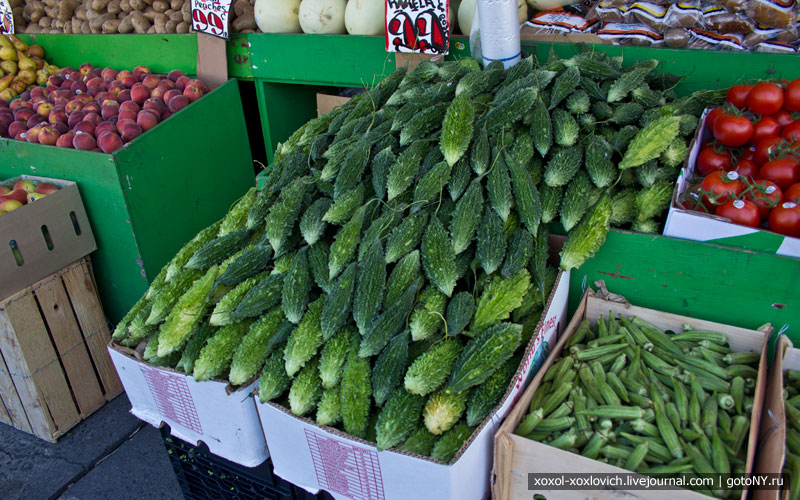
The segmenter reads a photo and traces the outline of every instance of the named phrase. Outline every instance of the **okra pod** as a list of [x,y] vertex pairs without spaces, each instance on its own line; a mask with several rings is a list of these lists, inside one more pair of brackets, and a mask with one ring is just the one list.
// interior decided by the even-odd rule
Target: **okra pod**
[[[723,379],[727,378],[728,376],[725,368],[714,362],[710,362],[704,359],[690,358],[687,357],[682,359],[677,360],[678,364],[688,370],[688,367],[693,367]],[[692,369],[688,371],[693,371],[699,375],[703,375],[703,373],[698,373]]]
[[629,456],[624,464],[624,468],[630,471],[636,471],[640,466],[643,461],[649,450],[648,442],[642,442],[635,447],[633,451]]
[[750,422],[746,416],[742,415],[737,415],[733,417],[731,433],[734,439],[734,440],[731,446],[732,455],[738,455],[740,449],[748,433]]
[[673,343],[671,338],[666,334],[649,323],[640,318],[634,317],[632,321],[648,339],[652,342],[654,346],[673,354],[675,356],[681,356],[684,354],[677,345]]
[[723,393],[718,393],[717,396],[718,407],[726,411],[730,411],[734,409],[735,405],[735,401],[733,397],[729,394]]
[[695,374],[691,373],[689,375],[689,381],[690,387],[693,393],[697,398],[700,404],[700,405],[704,404],[707,396],[704,389],[701,385]]
[[667,376],[679,375],[679,369],[676,367],[668,363],[654,354],[653,354],[645,350],[641,350],[641,357],[645,364],[653,370]]
[[554,432],[568,429],[574,425],[575,419],[572,417],[566,416],[568,417],[552,418],[548,418],[542,419],[536,427],[536,431],[549,432]]
[[652,400],[638,393],[634,392],[629,392],[628,395],[631,403],[639,407],[646,409],[651,409],[653,404]]
[[688,416],[689,414],[688,422],[695,423],[695,424],[701,421],[701,404],[700,404],[697,392],[693,391],[690,400],[688,410]]
[[614,335],[618,333],[618,323],[612,311],[609,311],[608,316],[608,331],[609,335]]
[[617,330],[619,332],[618,334],[622,335],[626,343],[632,346],[640,347],[636,340],[625,326],[620,325]]
[[615,335],[609,335],[600,337],[595,341],[598,346],[613,344],[619,343],[623,340],[623,336],[620,334]]
[[751,366],[742,364],[731,364],[726,368],[726,373],[728,377],[732,377],[741,376],[745,378],[751,378],[756,379],[758,374],[757,369]]
[[590,362],[589,361],[589,365],[595,378],[601,381],[606,381],[606,374],[601,362],[594,360]]
[[629,392],[638,394],[642,396],[648,396],[648,391],[646,387],[626,374],[626,375],[619,377]]
[[600,418],[596,426],[596,428],[606,432],[610,432],[614,427],[614,421],[609,418]]
[[529,439],[540,442],[545,442],[547,438],[551,437],[553,433],[546,432],[534,431],[524,436]]
[[586,336],[590,333],[590,322],[587,320],[583,320],[570,338],[565,344],[565,348],[568,349],[577,344],[583,341]]
[[725,355],[731,352],[731,349],[727,345],[715,343],[708,340],[700,340],[699,345],[705,348],[719,353]]
[[602,401],[604,400],[600,392],[591,370],[588,365],[582,365],[578,372],[579,377],[585,391],[590,395],[598,402]]
[[604,317],[601,315],[596,322],[597,332],[597,338],[600,339],[609,336],[608,329]]
[[672,457],[669,451],[663,443],[660,438],[646,437],[623,432],[621,435],[635,445],[636,445],[646,442],[649,446],[649,450],[646,456],[646,460],[664,463],[671,461]]
[[570,356],[564,356],[554,363],[548,370],[542,380],[544,382],[551,382],[556,376],[562,368],[563,365],[567,363],[571,360],[574,362],[574,358]]
[[601,450],[601,454],[608,459],[616,459],[627,460],[633,450],[633,448],[627,446],[619,445],[605,445]]
[[660,380],[655,373],[651,372],[649,374],[650,390],[650,394],[651,398],[659,397],[663,401],[669,401],[669,393],[671,392]]
[[795,384],[800,383],[800,370],[786,370],[785,375],[789,381],[793,384]]
[[714,363],[722,363],[724,355],[721,354],[703,347],[699,347],[698,350],[704,360]]
[[694,441],[705,435],[693,429],[688,427],[681,428],[681,436],[684,440],[689,441]]
[[639,407],[615,405],[616,406],[604,405],[600,405],[594,408],[588,408],[575,414],[582,414],[599,418],[624,419],[630,419],[643,418],[646,414],[646,410]]
[[709,436],[711,435],[711,431],[717,424],[718,403],[717,398],[712,396],[712,397],[707,398],[706,402],[703,406],[702,413],[701,426],[705,433]]
[[575,444],[577,440],[577,434],[572,431],[563,434],[549,443],[548,444],[553,447],[561,449],[565,449],[572,448]]
[[[573,405],[573,412],[577,412],[586,408],[586,397],[582,395],[580,388],[576,388],[571,391],[569,398]],[[577,430],[583,433],[591,431],[591,423],[588,417],[584,415],[575,415],[576,421],[576,426]]]
[[721,439],[716,429],[712,429],[712,464],[717,473],[722,474],[730,474],[730,464],[727,456],[727,452]]
[[723,412],[718,412],[718,428],[720,431],[724,431],[729,433],[731,429],[732,421],[731,416],[725,411],[721,411]]
[[656,426],[641,419],[635,419],[631,421],[632,428],[638,433],[645,436],[656,438],[660,438],[660,435]]
[[798,500],[800,497],[800,460],[797,459],[797,457],[792,456],[790,461],[789,461],[791,473],[790,486],[790,493],[789,500]]
[[725,334],[717,332],[691,330],[671,336],[672,340],[689,341],[696,342],[707,341],[722,345],[727,344],[727,338]]
[[542,405],[544,415],[548,415],[560,405],[567,397],[572,389],[572,383],[568,383],[556,386],[554,390]]
[[560,374],[555,378],[552,387],[558,387],[568,383],[574,383],[576,378],[577,373],[574,368],[570,368],[560,373]]
[[[666,414],[665,405],[659,396],[654,396],[653,399],[656,424],[662,439],[667,447],[671,455],[675,458],[683,458],[683,450],[680,445],[676,431]],[[651,392],[656,392],[657,390],[654,385],[651,385]]]
[[544,383],[536,390],[530,402],[529,411],[532,411],[542,406],[542,404],[549,394],[552,386],[550,383]]
[[753,397],[747,396],[746,396],[743,401],[743,412],[747,414],[751,414],[753,410],[754,405],[754,401]]
[[800,429],[800,412],[797,408],[790,404],[785,404],[786,415],[789,422],[795,429]]
[[681,428],[681,422],[679,413],[677,407],[674,402],[668,401],[665,406],[667,416],[672,424],[676,430]]
[[522,436],[526,436],[532,432],[541,421],[543,418],[543,412],[541,408],[538,408],[528,414],[518,426],[515,432],[518,435]]
[[612,353],[616,353],[624,348],[626,344],[619,343],[619,344],[606,345],[594,348],[581,350],[574,354],[578,361],[589,361]]
[[681,426],[685,426],[688,419],[688,410],[689,400],[687,390],[683,383],[675,379],[672,380],[673,386],[674,401],[680,417]]
[[703,434],[700,438],[693,443],[696,447],[703,455],[710,463],[712,460],[712,448],[711,441],[707,435]]
[[560,403],[560,405],[545,417],[549,419],[554,418],[558,418],[568,416],[572,413],[573,408],[571,403],[567,401]]
[[800,405],[800,394],[787,399],[788,398],[783,398],[787,400],[787,404],[791,404],[795,406],[796,406]]
[[631,402],[628,396],[628,392],[623,383],[616,374],[612,372],[608,372],[606,376],[606,383],[616,394],[620,399],[626,403]]
[[607,405],[616,406],[622,405],[622,402],[620,398],[607,382],[598,378],[596,381],[595,381],[602,396],[604,401]]
[[738,376],[731,379],[731,388],[730,393],[734,400],[734,405],[737,413],[741,413],[744,395],[744,390],[745,382],[743,377]]
[[625,353],[621,353],[616,356],[609,370],[610,373],[617,375],[625,368],[627,360],[627,356]]
[[730,389],[730,383],[720,378],[698,369],[693,373],[689,370],[690,373],[696,376],[698,384],[704,389],[708,391],[715,392],[719,391],[724,392],[728,392]]
[[650,342],[647,336],[634,324],[628,319],[624,317],[620,317],[620,320],[624,326],[636,343],[640,346],[644,346],[644,344]]
[[800,455],[800,434],[793,428],[787,427],[786,431],[787,445],[790,451],[793,453]]
[[651,467],[641,472],[648,474],[678,474],[683,473],[689,471],[694,467],[690,464],[677,465],[660,465]]
[[607,435],[603,432],[595,431],[581,452],[582,456],[592,459],[596,459],[598,456],[602,447],[606,445],[608,441]]
[[731,364],[756,365],[759,363],[760,357],[760,353],[750,352],[730,352],[723,357],[724,362]]
[[646,408],[645,411],[644,416],[641,418],[646,421],[651,423],[655,422],[655,413],[653,408]]
[[611,365],[615,360],[620,353],[624,353],[625,350],[631,347],[626,345],[620,352],[608,354],[595,359],[595,361],[600,362],[604,368],[608,367],[609,369]]
[[715,469],[711,464],[699,450],[691,443],[683,442],[682,444],[688,456],[692,458],[692,463],[696,472],[702,474],[715,474]]

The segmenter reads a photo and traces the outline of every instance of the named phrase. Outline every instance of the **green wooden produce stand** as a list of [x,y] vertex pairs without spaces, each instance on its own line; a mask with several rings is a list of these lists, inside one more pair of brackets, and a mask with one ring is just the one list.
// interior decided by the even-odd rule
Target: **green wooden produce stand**
[[[117,322],[147,289],[149,282],[180,247],[200,230],[223,216],[235,200],[254,184],[253,166],[237,81],[231,80],[112,154],[107,154],[46,146],[0,138],[0,179],[26,174],[77,181],[97,242],[98,249],[93,255],[96,278],[106,314],[112,322]],[[195,71],[195,59],[187,55],[197,51],[194,36],[146,36],[38,35],[35,39],[56,62],[77,67],[85,61],[99,67],[132,68],[139,63],[147,65],[155,72],[181,69],[190,74]]]
[[[597,255],[571,274],[571,310],[575,308],[585,287],[603,278],[611,291],[635,298],[642,306],[749,328],[756,328],[769,321],[777,330],[795,325],[786,331],[794,341],[800,340],[800,260],[729,247],[614,229]],[[230,62],[244,77],[256,81],[265,144],[270,160],[275,147],[298,127],[316,114],[314,94],[323,86],[363,86],[395,70],[395,55],[384,52],[383,37],[259,34],[242,36],[231,43],[238,47],[249,46],[249,60],[240,55],[239,62]],[[685,95],[695,90],[724,88],[749,79],[794,78],[800,76],[800,58],[792,55],[668,49],[598,45],[593,48],[625,59],[628,63],[644,59],[661,60],[663,70],[686,76],[675,91]],[[574,45],[523,42],[523,52],[535,54],[539,60],[548,60],[551,51],[565,59],[581,49]],[[454,37],[448,59],[470,56],[467,38]]]

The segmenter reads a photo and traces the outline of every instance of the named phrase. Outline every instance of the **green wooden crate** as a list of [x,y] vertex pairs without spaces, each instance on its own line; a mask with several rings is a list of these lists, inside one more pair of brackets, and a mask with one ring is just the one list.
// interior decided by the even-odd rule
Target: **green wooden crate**
[[254,182],[253,166],[237,81],[231,80],[112,154],[107,154],[46,146],[0,138],[0,179],[25,174],[73,180],[78,184],[99,248],[93,256],[96,278],[107,316],[116,322],[147,289],[149,282],[180,247],[200,230],[223,216],[229,208]]

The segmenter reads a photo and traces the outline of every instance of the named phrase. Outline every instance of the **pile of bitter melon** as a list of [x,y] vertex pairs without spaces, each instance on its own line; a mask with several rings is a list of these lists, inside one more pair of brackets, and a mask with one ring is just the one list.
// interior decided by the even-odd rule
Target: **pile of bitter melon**
[[[645,61],[623,70],[618,60],[590,52],[536,69],[530,57],[507,71],[493,64],[482,70],[473,59],[438,64],[424,62],[409,72],[397,71],[337,110],[308,122],[281,145],[263,191],[250,190],[219,223],[202,231],[167,264],[115,331],[114,338],[125,346],[145,346],[143,356],[150,364],[174,367],[202,380],[225,379],[238,386],[259,376],[258,395],[262,401],[277,401],[295,413],[377,443],[380,449],[395,447],[447,462],[504,396],[537,324],[557,271],[546,267],[548,224],[559,214],[570,238],[561,254],[564,269],[579,265],[602,245],[611,220],[638,221],[646,226],[667,204],[674,174],[696,120],[686,113],[700,110],[697,98],[677,99],[667,87],[677,79],[653,73],[654,63]],[[628,200],[624,211],[617,198]]]

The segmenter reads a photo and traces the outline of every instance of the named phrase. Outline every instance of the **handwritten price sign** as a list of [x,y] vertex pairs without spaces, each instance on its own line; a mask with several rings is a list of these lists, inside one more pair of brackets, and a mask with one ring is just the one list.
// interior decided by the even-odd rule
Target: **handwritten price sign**
[[392,52],[435,54],[447,54],[449,49],[450,23],[448,9],[449,0],[386,0],[385,17],[386,23],[385,38],[386,50]]
[[232,0],[209,0],[207,1],[191,0],[192,14],[192,31],[203,33],[229,40],[229,16]]
[[14,23],[13,18],[12,9],[8,0],[0,0],[0,34],[14,34]]

